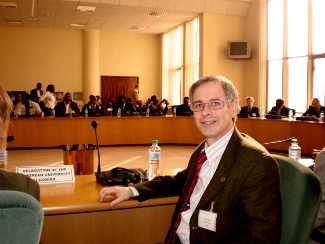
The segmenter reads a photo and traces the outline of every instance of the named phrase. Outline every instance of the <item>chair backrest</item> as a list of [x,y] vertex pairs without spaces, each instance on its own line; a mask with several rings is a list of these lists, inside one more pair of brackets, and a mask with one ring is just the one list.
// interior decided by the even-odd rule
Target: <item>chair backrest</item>
[[325,149],[322,149],[317,156],[315,160],[315,162],[314,171],[319,178],[321,183],[322,189],[323,194],[319,212],[318,213],[314,227],[317,228],[325,228]]
[[0,193],[0,242],[4,244],[17,243],[21,243],[38,244],[40,239],[41,232],[43,224],[44,214],[41,204],[32,196],[28,194],[21,192],[17,191],[13,191],[1,190]]
[[179,108],[177,107],[181,105],[172,105],[172,110],[171,110],[173,115],[177,114],[176,113],[176,110],[175,109]]
[[320,205],[322,194],[321,185],[319,179],[315,173],[307,167],[294,160],[287,157],[276,155],[272,155],[278,163],[280,170],[280,187],[282,202],[282,221],[281,244],[302,243],[308,243]]

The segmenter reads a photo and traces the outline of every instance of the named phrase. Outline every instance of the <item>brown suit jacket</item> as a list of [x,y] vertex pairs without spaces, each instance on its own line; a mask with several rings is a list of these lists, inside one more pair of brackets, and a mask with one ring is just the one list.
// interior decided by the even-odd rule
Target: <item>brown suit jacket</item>
[[40,188],[38,183],[34,180],[30,178],[29,177],[19,173],[9,172],[5,172],[7,171],[0,170],[0,190],[7,190],[18,191],[26,193],[31,195],[37,199],[39,202],[40,200]]
[[[281,230],[281,200],[279,182],[279,171],[277,163],[263,147],[247,135],[241,134],[236,128],[223,155],[219,165],[191,218],[190,223],[190,243],[279,243]],[[191,157],[187,168],[174,176],[157,177],[151,181],[135,185],[140,195],[138,198],[141,201],[151,198],[176,195],[180,195],[172,220],[173,224],[184,201],[186,194],[189,189],[195,170],[195,166],[200,153],[204,146],[203,142],[195,151]],[[217,212],[216,232],[215,232],[198,227],[198,217],[200,209],[209,210],[213,201],[215,201],[213,212]]]

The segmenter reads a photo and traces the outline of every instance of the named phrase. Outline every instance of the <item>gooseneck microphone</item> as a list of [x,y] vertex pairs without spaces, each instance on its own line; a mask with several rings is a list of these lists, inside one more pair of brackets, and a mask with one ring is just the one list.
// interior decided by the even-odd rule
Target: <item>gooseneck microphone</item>
[[98,125],[98,122],[97,121],[93,121],[92,120],[91,125],[94,129],[95,133],[97,146],[98,156],[98,161],[97,174],[100,174],[101,172],[100,157],[99,146],[97,137],[97,133],[96,129]]
[[294,139],[294,137],[289,138],[284,140],[275,141],[271,142],[262,143],[262,145],[275,144],[276,143],[287,142],[291,142],[292,139]]

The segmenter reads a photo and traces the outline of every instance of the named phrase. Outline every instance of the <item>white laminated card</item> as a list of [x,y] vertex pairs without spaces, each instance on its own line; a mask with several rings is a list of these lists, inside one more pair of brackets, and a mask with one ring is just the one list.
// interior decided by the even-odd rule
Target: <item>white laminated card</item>
[[40,184],[66,183],[71,182],[75,182],[75,177],[74,172],[73,165],[66,165],[62,166],[22,166],[16,167],[16,172],[19,173],[23,174],[35,180]]

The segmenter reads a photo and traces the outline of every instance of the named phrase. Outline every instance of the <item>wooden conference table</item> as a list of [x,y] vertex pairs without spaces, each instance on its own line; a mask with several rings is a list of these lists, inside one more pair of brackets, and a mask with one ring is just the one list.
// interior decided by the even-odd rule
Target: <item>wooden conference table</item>
[[[43,208],[45,217],[41,237],[41,244],[65,244],[112,243],[116,244],[123,243],[141,244],[146,243],[163,243],[170,225],[172,216],[178,197],[171,197],[148,200],[141,203],[134,199],[123,202],[114,207],[109,207],[109,203],[115,198],[107,196],[107,203],[99,203],[99,193],[103,186],[97,184],[94,175],[81,175],[76,177],[75,183],[65,184],[57,184],[41,185],[41,204]],[[178,170],[169,170],[161,172],[165,174],[175,174]]]
[[[8,143],[8,148],[43,148],[58,147],[59,145],[80,144],[96,144],[94,132],[91,122],[95,120],[98,121],[97,133],[100,146],[129,145],[150,145],[152,139],[158,139],[160,144],[177,144],[196,145],[200,143],[204,138],[196,128],[193,117],[174,116],[150,117],[108,117],[104,117],[86,118],[82,117],[76,118],[12,118],[8,133],[16,138],[13,142]],[[320,122],[298,121],[290,121],[286,119],[275,120],[271,119],[251,118],[243,118],[237,120],[236,125],[240,131],[249,135],[259,142],[263,143],[281,140],[293,137],[297,138],[303,154],[311,155],[314,149],[322,149],[325,145],[325,124]],[[290,143],[278,143],[264,146],[268,149],[287,151]]]

